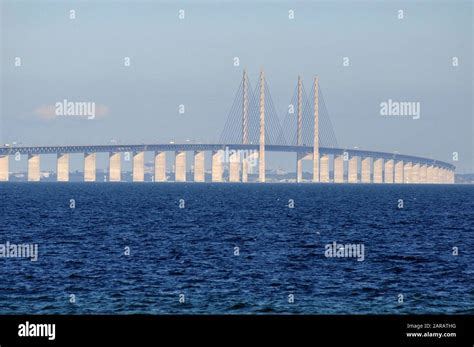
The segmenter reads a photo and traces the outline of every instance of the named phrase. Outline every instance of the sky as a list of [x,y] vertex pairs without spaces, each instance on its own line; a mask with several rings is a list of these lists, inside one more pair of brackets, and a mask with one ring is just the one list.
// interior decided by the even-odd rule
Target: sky
[[[192,141],[215,142],[219,139],[245,68],[253,85],[257,83],[259,71],[264,69],[273,100],[283,122],[299,74],[309,91],[314,76],[318,75],[328,111],[340,146],[401,153],[433,158],[453,163],[461,173],[474,172],[473,71],[473,2],[469,1],[189,1],[23,1],[3,0],[1,10],[1,36],[0,143],[21,143],[25,145],[58,145],[124,143],[159,143]],[[95,102],[96,118],[56,116],[54,105],[62,100]],[[420,117],[381,116],[380,104],[389,100],[420,103]],[[283,156],[269,167],[294,168],[294,159]],[[79,159],[73,159],[72,168],[82,165]],[[52,159],[44,161],[44,165],[54,167]],[[125,57],[130,57],[130,66],[124,66]],[[239,57],[240,65],[234,66],[234,57]],[[185,106],[184,114],[179,113],[180,104]],[[75,19],[70,18],[70,10],[75,10]],[[289,10],[294,10],[294,19],[289,18]],[[458,160],[453,162],[453,152],[457,152]],[[179,18],[180,10],[184,10],[184,19]],[[22,65],[15,66],[18,57]],[[459,64],[453,66],[454,56]],[[349,64],[343,65],[346,56]]]

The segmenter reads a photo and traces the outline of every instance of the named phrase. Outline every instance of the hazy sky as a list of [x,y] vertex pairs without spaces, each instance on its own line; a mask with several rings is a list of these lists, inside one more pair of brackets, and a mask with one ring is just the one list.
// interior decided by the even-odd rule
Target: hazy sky
[[[17,141],[26,144],[106,144],[112,139],[127,143],[144,143],[192,140],[212,142],[218,141],[245,66],[255,86],[260,68],[264,68],[279,116],[284,117],[299,74],[309,91],[314,76],[318,74],[339,145],[431,157],[451,162],[453,152],[459,152],[458,172],[474,172],[473,147],[473,6],[471,1],[430,2],[426,1],[327,1],[277,2],[240,1],[228,2],[207,1],[171,2],[143,1],[21,1],[3,0],[2,4],[1,35],[1,143]],[[96,102],[97,115],[93,120],[77,117],[57,117],[52,114],[54,103],[64,100]],[[421,118],[380,116],[380,103],[388,100],[420,102]],[[185,114],[179,114],[177,107],[185,104]],[[179,9],[185,9],[185,19],[179,19]],[[124,67],[124,57],[130,57],[130,67]],[[234,57],[240,57],[240,67],[234,67]],[[15,57],[21,57],[21,66],[15,66]],[[349,66],[343,66],[343,57],[349,57]],[[290,9],[294,10],[295,19],[288,19]],[[75,10],[76,19],[70,20],[70,10]],[[458,58],[459,66],[453,67],[453,56]],[[399,10],[403,10],[404,19],[398,19]]]

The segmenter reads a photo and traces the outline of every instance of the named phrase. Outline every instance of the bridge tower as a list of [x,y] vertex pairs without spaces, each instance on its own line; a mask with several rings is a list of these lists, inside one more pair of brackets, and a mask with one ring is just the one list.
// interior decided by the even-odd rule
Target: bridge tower
[[[302,146],[302,118],[303,114],[302,105],[302,82],[300,76],[298,76],[297,89],[297,142],[297,146]],[[297,152],[297,165],[296,169],[297,175],[297,183],[302,182],[302,166],[303,154]]]
[[314,119],[313,152],[313,182],[316,183],[320,182],[319,175],[319,80],[317,75],[314,80]]
[[242,100],[243,104],[242,119],[242,144],[248,144],[248,138],[249,134],[248,133],[249,124],[248,103],[248,79],[247,74],[245,69],[244,68],[243,75],[243,81],[242,96],[243,96]]
[[266,179],[265,176],[265,80],[263,68],[260,73],[260,98],[259,102],[260,106],[260,127],[259,150],[259,182],[264,183]]
[[[242,100],[243,104],[242,115],[242,144],[249,144],[248,136],[249,138],[248,130],[249,126],[248,97],[248,79],[247,74],[244,68],[243,75]],[[242,182],[248,182],[248,162],[247,158],[242,158]]]

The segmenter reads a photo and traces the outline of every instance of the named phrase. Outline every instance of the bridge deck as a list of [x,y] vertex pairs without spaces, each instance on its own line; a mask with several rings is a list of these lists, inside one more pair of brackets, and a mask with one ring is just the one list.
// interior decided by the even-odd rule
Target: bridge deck
[[[17,153],[28,155],[29,154],[80,153],[120,152],[147,151],[211,151],[224,150],[227,148],[237,150],[253,150],[258,151],[260,145],[248,144],[250,145],[236,144],[149,144],[127,145],[105,145],[83,146],[38,146],[0,147],[0,155],[13,155]],[[388,160],[392,159],[430,165],[434,165],[452,170],[456,167],[449,163],[432,159],[415,156],[401,154],[357,149],[341,148],[320,147],[319,151],[321,155],[341,155],[346,152],[350,156],[356,156],[378,158]],[[309,146],[274,145],[266,145],[264,150],[274,152],[313,153],[313,147]]]

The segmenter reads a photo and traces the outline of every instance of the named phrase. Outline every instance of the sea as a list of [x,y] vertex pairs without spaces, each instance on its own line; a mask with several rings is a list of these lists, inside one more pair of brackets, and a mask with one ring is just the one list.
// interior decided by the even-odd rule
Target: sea
[[[0,314],[320,314],[474,314],[474,185],[261,184],[159,183],[4,182],[0,187]],[[19,256],[22,245],[37,246],[36,257]]]

